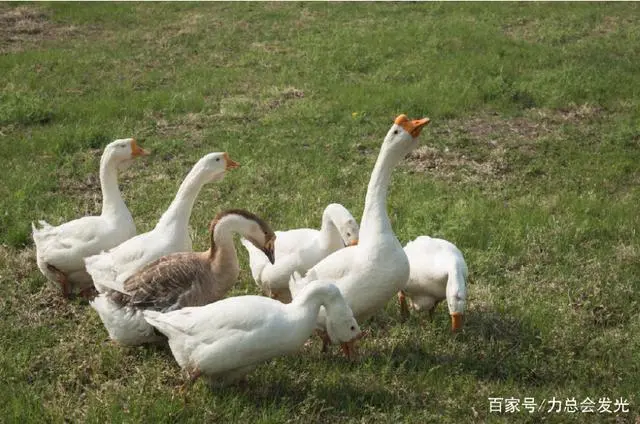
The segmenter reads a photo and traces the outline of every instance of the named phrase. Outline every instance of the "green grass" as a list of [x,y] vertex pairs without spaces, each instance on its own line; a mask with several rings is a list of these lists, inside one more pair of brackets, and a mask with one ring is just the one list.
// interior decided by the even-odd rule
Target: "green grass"
[[[3,165],[0,192],[0,371],[0,416],[4,422],[438,422],[638,422],[640,415],[640,190],[640,28],[638,3],[367,3],[262,3],[52,4],[0,4],[0,157]],[[362,361],[351,364],[337,354],[321,355],[317,341],[297,354],[267,362],[250,375],[247,386],[212,392],[203,382],[195,385],[184,399],[177,394],[182,377],[169,352],[160,348],[124,349],[111,344],[95,312],[81,302],[64,302],[48,287],[36,267],[29,222],[42,218],[54,224],[99,211],[98,161],[102,147],[112,139],[133,136],[154,153],[120,175],[123,193],[141,233],[153,227],[192,164],[206,152],[226,151],[243,166],[201,192],[190,220],[195,249],[205,249],[207,222],[221,209],[240,206],[263,216],[277,229],[318,226],[324,205],[339,201],[360,218],[366,185],[384,134],[398,113],[432,118],[419,148],[395,170],[387,205],[394,229],[402,243],[424,234],[447,238],[464,252],[472,277],[465,330],[450,334],[447,314],[441,305],[432,324],[415,315],[403,325],[394,301],[363,327],[371,332],[362,344]],[[619,416],[537,412],[490,414],[488,397],[534,397],[538,403],[552,398],[626,398],[632,410]],[[257,293],[241,249],[241,277],[232,294]]]

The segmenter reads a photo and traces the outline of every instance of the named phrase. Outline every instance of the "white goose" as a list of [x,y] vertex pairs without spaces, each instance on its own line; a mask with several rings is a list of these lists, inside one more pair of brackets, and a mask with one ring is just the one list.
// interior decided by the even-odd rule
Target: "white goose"
[[343,205],[336,203],[331,203],[323,211],[321,227],[320,230],[308,228],[302,228],[285,231],[276,231],[277,237],[275,251],[277,259],[300,250],[301,246],[312,243],[317,251],[318,255],[325,257],[337,250],[347,246],[358,244],[359,232],[359,227],[354,217]]
[[344,206],[333,202],[327,206],[323,212],[322,223],[320,230],[304,228],[276,232],[275,253],[277,259],[276,263],[270,263],[267,257],[251,243],[241,240],[249,254],[251,272],[255,282],[266,294],[285,303],[291,302],[291,295],[288,287],[290,275],[295,271],[303,274],[312,267],[330,254],[346,246],[352,246],[358,244],[359,227],[354,217]]
[[[325,279],[334,280],[358,321],[363,322],[384,306],[406,283],[410,272],[408,259],[393,231],[386,210],[386,198],[392,170],[402,159],[418,145],[418,137],[423,127],[431,121],[427,118],[411,121],[404,115],[399,115],[385,137],[370,179],[365,199],[365,203],[360,230],[360,237],[358,245],[339,250],[326,258],[310,269],[301,284],[317,279]],[[320,311],[317,327],[323,331],[326,327],[324,313]]]
[[98,313],[112,340],[121,344],[131,346],[158,341],[162,339],[145,320],[142,314],[143,310],[155,310],[167,312],[189,306],[202,306],[219,300],[231,289],[237,280],[240,270],[233,238],[234,233],[240,233],[272,260],[275,235],[266,222],[248,211],[236,209],[220,212],[210,224],[210,233],[211,247],[205,252],[183,252],[166,255],[144,266],[124,282],[124,291],[110,290],[94,299],[91,304]]
[[446,298],[451,318],[453,332],[462,326],[466,303],[466,281],[468,277],[468,270],[461,251],[453,244],[445,240],[426,236],[420,236],[413,241],[409,242],[404,249],[410,264],[410,276],[406,285],[398,294],[400,304],[401,314],[406,318],[409,314],[406,297],[409,297],[409,305],[417,311],[427,310],[431,319],[434,310],[438,303]]
[[352,347],[361,334],[359,327],[350,309],[336,287],[328,281],[317,281],[307,285],[289,305],[263,296],[242,296],[227,298],[202,307],[190,307],[167,313],[144,311],[144,316],[147,321],[168,337],[170,347],[177,362],[188,373],[191,382],[201,375],[207,376],[212,384],[222,386],[232,383],[242,378],[260,363],[277,356],[293,352],[299,349],[310,336],[316,325],[316,319],[321,305],[326,309],[326,329],[331,340]]
[[109,289],[123,292],[124,281],[137,270],[148,263],[170,253],[192,251],[192,243],[188,229],[188,225],[193,206],[196,198],[203,185],[210,182],[223,180],[226,170],[238,167],[237,163],[230,159],[227,153],[216,152],[205,155],[193,167],[180,186],[174,199],[153,230],[136,236],[110,250],[103,253],[85,258],[86,269],[93,279],[94,285],[98,292],[102,293]]
[[103,200],[101,216],[86,216],[54,227],[44,221],[38,221],[42,229],[38,229],[32,222],[32,234],[36,248],[37,266],[49,281],[59,285],[64,296],[68,297],[76,290],[83,291],[92,287],[92,279],[85,269],[83,258],[113,247],[134,236],[137,231],[131,214],[123,200],[118,186],[117,171],[119,167],[135,157],[148,154],[148,152],[139,147],[133,138],[116,140],[106,146],[100,161],[100,181]]

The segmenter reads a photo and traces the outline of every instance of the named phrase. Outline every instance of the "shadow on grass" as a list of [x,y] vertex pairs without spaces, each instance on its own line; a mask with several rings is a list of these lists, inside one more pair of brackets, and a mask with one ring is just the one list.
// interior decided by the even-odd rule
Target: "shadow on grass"
[[367,413],[366,408],[381,410],[388,410],[408,408],[425,407],[428,400],[420,393],[411,393],[395,390],[390,386],[385,386],[382,381],[378,384],[370,384],[349,379],[343,379],[336,381],[328,381],[312,377],[301,379],[295,379],[285,376],[281,378],[267,381],[260,378],[250,378],[242,387],[232,386],[224,389],[223,397],[229,397],[236,400],[241,399],[246,403],[246,407],[258,410],[273,408],[274,404],[295,410],[301,414],[315,416],[327,414],[332,415],[358,415]]
[[373,351],[366,359],[372,369],[387,366],[396,367],[403,372],[419,375],[427,373],[443,374],[470,374],[479,379],[498,381],[509,380],[528,385],[562,384],[575,370],[567,370],[563,365],[565,358],[564,351],[554,350],[545,345],[540,331],[529,322],[519,317],[488,310],[468,312],[462,332],[452,333],[443,326],[445,320],[440,317],[433,322],[429,322],[426,316],[412,316],[406,325],[421,327],[410,329],[402,341],[391,348],[391,352],[385,351]]

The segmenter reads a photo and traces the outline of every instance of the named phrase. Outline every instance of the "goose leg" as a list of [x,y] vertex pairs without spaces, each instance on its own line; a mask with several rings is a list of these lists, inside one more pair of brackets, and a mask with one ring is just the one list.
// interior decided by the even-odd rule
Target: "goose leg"
[[327,332],[319,330],[317,330],[317,333],[323,342],[321,351],[322,353],[326,353],[328,352],[328,348],[331,344],[331,340],[329,337]]
[[196,367],[192,368],[187,368],[188,382],[192,383],[196,380],[202,375],[202,371]]
[[88,301],[93,299],[97,296],[97,292],[94,286],[92,286],[84,289],[80,291],[79,295],[84,299]]
[[67,277],[65,273],[64,273],[53,265],[47,264],[47,269],[51,272],[55,274],[57,281],[60,285],[62,290],[63,297],[69,299],[71,292],[70,284]]
[[436,308],[440,302],[438,299],[428,311],[428,318],[430,322],[433,322],[434,317],[434,313]]
[[187,392],[189,387],[201,376],[202,372],[196,367],[191,367],[189,366],[185,369],[187,377],[183,384],[179,387],[178,392],[183,398],[186,397]]
[[398,293],[398,297],[400,309],[401,319],[404,321],[408,319],[409,317],[409,309],[407,303],[406,297],[403,291],[399,291]]

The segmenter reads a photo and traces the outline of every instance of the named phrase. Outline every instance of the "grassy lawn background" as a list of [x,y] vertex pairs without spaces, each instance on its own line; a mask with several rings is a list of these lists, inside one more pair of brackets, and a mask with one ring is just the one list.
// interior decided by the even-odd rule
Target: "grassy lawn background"
[[[469,3],[309,3],[7,4],[0,4],[0,156],[3,165],[0,192],[0,370],[0,417],[7,422],[174,422],[179,421],[322,422],[637,422],[640,418],[640,213],[640,24],[638,3],[487,4]],[[176,393],[182,377],[169,351],[160,348],[125,349],[111,344],[94,310],[79,302],[65,302],[46,285],[36,266],[29,222],[44,218],[53,225],[101,210],[97,163],[103,147],[113,139],[133,136],[154,153],[120,174],[121,189],[141,233],[153,227],[193,163],[210,151],[226,151],[243,166],[201,191],[190,220],[195,249],[206,249],[208,221],[221,209],[241,206],[266,218],[275,229],[318,227],[325,204],[340,201],[360,219],[368,180],[385,132],[400,112],[414,118],[429,116],[433,122],[421,135],[421,146],[395,170],[388,200],[389,216],[402,244],[424,233],[450,240],[464,252],[472,277],[465,330],[452,336],[444,306],[439,307],[433,323],[416,316],[401,325],[395,299],[370,322],[360,324],[372,333],[362,344],[362,361],[352,364],[335,354],[320,355],[318,340],[298,354],[268,362],[251,374],[247,386],[213,392],[198,382],[183,399]],[[488,397],[534,397],[538,404],[553,398],[626,398],[631,412],[617,415],[529,412],[490,414]],[[242,272],[233,294],[256,294],[244,250],[240,250]]]

